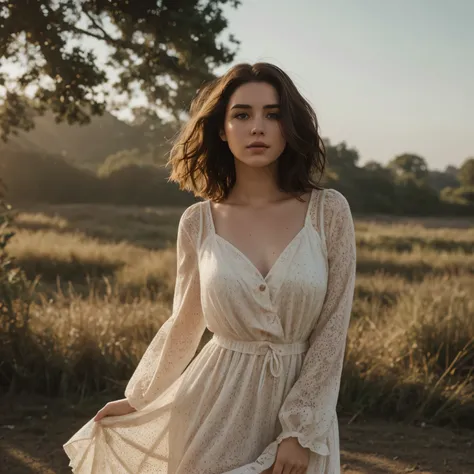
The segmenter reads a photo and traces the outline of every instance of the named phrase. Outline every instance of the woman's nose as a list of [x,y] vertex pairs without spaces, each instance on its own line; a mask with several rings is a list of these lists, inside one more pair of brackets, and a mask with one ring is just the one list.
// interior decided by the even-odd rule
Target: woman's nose
[[252,125],[251,132],[252,135],[263,134],[264,134],[264,129],[262,121],[256,119]]

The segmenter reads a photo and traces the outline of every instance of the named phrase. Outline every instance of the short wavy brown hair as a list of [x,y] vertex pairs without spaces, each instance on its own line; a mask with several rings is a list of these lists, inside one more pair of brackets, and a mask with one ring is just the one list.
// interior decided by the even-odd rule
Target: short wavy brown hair
[[278,158],[278,185],[281,190],[297,195],[308,191],[313,188],[320,189],[319,182],[323,176],[326,162],[326,152],[323,141],[319,135],[316,115],[312,107],[299,92],[287,74],[275,65],[261,62],[253,65],[247,64],[237,64],[225,74],[204,85],[198,92],[190,105],[190,117],[179,133],[172,147],[167,165],[172,167],[168,181],[176,182],[181,190],[191,191],[197,196],[215,201],[219,201],[226,198],[236,181],[234,158],[226,142],[221,140],[219,133],[223,127],[227,104],[234,91],[242,85],[251,82],[264,82],[273,86],[279,95],[282,130],[287,144],[283,152]]

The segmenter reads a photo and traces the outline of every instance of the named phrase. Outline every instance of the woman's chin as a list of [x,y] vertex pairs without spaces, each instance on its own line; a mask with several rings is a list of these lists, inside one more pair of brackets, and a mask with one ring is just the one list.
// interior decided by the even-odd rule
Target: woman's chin
[[274,164],[277,160],[277,158],[265,156],[266,155],[255,155],[251,156],[246,156],[245,158],[237,160],[244,164],[250,167],[259,168],[260,168]]

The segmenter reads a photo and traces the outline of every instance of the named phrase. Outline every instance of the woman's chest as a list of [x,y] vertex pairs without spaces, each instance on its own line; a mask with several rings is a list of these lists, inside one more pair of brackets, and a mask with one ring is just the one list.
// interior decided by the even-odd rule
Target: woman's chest
[[255,302],[262,304],[276,304],[280,301],[292,301],[301,300],[310,301],[323,298],[325,294],[327,285],[327,259],[318,234],[313,228],[306,227],[302,229],[286,246],[272,263],[267,273],[264,276],[255,263],[239,249],[217,235],[211,235],[205,241],[200,252],[200,276],[203,296],[207,298],[243,301]]

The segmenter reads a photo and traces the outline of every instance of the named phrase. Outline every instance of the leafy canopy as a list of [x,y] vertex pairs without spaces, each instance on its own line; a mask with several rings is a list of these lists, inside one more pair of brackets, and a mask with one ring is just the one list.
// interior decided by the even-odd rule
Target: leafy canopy
[[[57,122],[89,124],[91,115],[100,115],[110,107],[120,108],[128,104],[136,91],[141,91],[147,99],[147,106],[155,111],[164,110],[176,118],[186,109],[193,95],[203,82],[213,77],[213,69],[233,61],[238,42],[231,34],[226,42],[218,40],[227,25],[223,7],[238,8],[241,0],[0,0],[0,62],[20,66],[21,71],[15,78],[5,66],[0,71],[0,131],[4,140],[18,129],[30,130],[34,125],[32,119],[35,112],[42,113],[48,109],[52,111]],[[35,91],[31,100],[25,96],[26,89]]]

